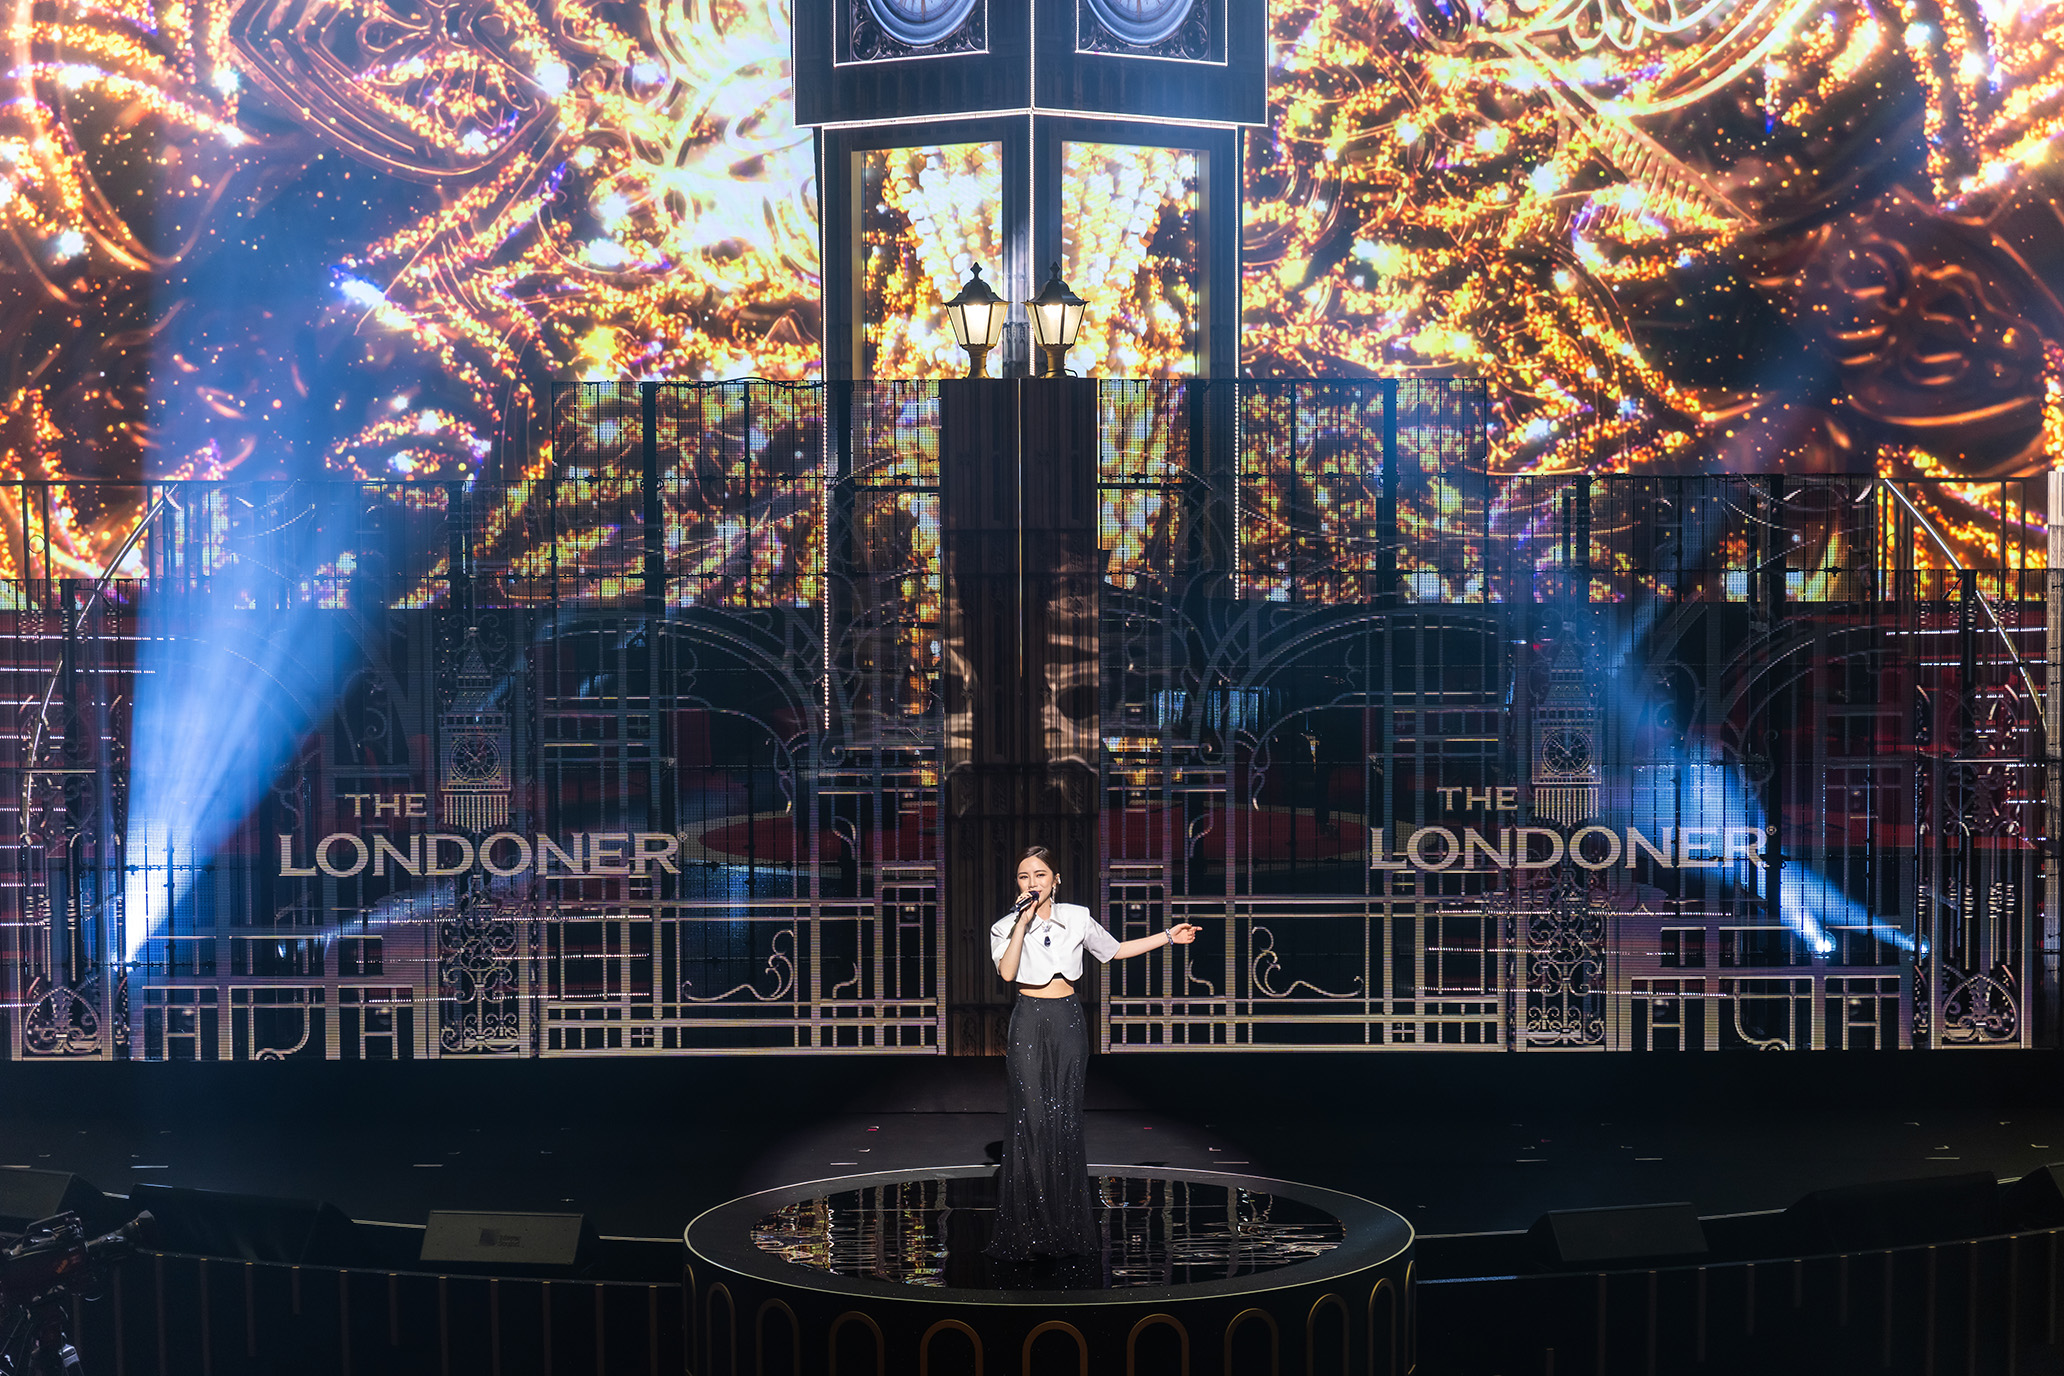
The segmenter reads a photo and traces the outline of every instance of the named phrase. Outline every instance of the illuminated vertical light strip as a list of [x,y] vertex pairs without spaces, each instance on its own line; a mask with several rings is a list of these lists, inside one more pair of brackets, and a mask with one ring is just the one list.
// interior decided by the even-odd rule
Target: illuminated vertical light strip
[[[1215,360],[1214,371],[1221,372],[1234,392],[1231,403],[1233,471],[1232,533],[1231,588],[1235,602],[1243,599],[1241,548],[1243,516],[1239,499],[1239,475],[1245,452],[1243,380],[1245,255],[1245,195],[1233,216],[1231,281],[1234,298],[1231,308],[1233,335],[1230,360]],[[1249,131],[1237,131],[1230,142],[1232,167],[1213,170],[1222,188],[1229,177],[1231,185],[1245,189],[1245,156]],[[1275,37],[1271,26],[1264,57],[1265,71],[1276,72]]]
[[[1038,261],[1039,250],[1037,218],[1042,210],[1036,196],[1038,178],[1039,146],[1037,140],[1037,119],[1028,113],[1025,121],[1024,202],[1026,213],[1021,219],[1023,240],[1019,247],[1019,270],[1013,293],[1015,299],[1022,303],[1030,300],[1043,280],[1042,266]],[[1029,316],[1022,321],[1025,332],[1025,359],[1031,373],[1037,374],[1039,366],[1033,358],[1037,347],[1032,343]],[[1035,17],[1034,62],[1033,90],[1037,90],[1037,53]],[[1065,206],[1060,212],[1065,216]]]
[[[1042,208],[1037,197],[1039,150],[1037,117],[1028,109],[1025,118],[1025,214],[1021,218],[1025,239],[1021,252],[1023,276],[1016,286],[1015,298],[1021,302],[1029,301],[1043,282],[1043,265],[1039,261],[1038,226]],[[1039,4],[1026,5],[1029,52],[1030,56],[1028,92],[1034,97],[1030,103],[1036,106],[1036,94],[1040,89],[1040,61]],[[1026,321],[1026,356],[1034,376],[1042,369],[1036,360],[1037,346],[1032,343],[1029,317]],[[1063,203],[1058,207],[1062,220],[1068,213]]]
[[1244,388],[1237,376],[1232,385],[1235,389],[1232,407],[1233,419],[1233,473],[1232,478],[1233,552],[1231,575],[1232,594],[1235,601],[1243,600],[1245,593],[1243,582],[1244,560],[1241,556],[1244,545],[1244,506],[1241,487],[1246,460]]
[[[850,398],[851,382],[826,379],[819,391],[819,445],[820,449],[818,506],[821,535],[819,564],[820,588],[821,650],[820,654],[822,727],[827,734],[831,730],[832,700],[832,665],[833,649],[831,628],[832,548],[834,533],[831,523],[831,493],[836,474],[836,447],[833,441],[831,393],[834,387],[846,387]],[[849,401],[847,409],[849,433],[852,408]]]

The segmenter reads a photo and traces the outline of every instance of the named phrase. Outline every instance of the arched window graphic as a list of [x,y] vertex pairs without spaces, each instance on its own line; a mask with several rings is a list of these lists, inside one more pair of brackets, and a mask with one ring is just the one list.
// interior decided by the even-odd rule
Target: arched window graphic
[[1125,1376],[1138,1376],[1138,1349],[1142,1335],[1152,1330],[1166,1329],[1175,1332],[1179,1346],[1178,1371],[1181,1376],[1190,1376],[1190,1340],[1186,1327],[1178,1320],[1168,1314],[1150,1314],[1137,1322],[1127,1336]]
[[[1350,1362],[1352,1341],[1350,1313],[1346,1304],[1337,1294],[1321,1295],[1314,1303],[1306,1319],[1305,1376],[1330,1376],[1329,1368],[1321,1366],[1319,1356],[1320,1336],[1323,1328],[1330,1326],[1330,1336],[1337,1346],[1339,1376],[1350,1376]],[[1321,1320],[1322,1313],[1330,1314],[1330,1320]]]
[[[711,1286],[706,1304],[704,1328],[704,1369],[710,1376],[736,1376],[738,1368],[736,1304],[727,1287],[721,1283]],[[720,1368],[717,1362],[719,1340],[716,1308],[720,1297],[723,1303],[723,1347],[727,1353],[726,1363]]]
[[873,1366],[864,1376],[889,1376],[887,1371],[884,1334],[879,1324],[869,1315],[856,1311],[849,1311],[839,1316],[833,1323],[828,1338],[828,1376],[863,1376],[860,1372],[841,1366],[842,1337],[849,1326],[863,1325],[873,1340]]
[[1024,1376],[1031,1376],[1034,1347],[1041,1338],[1050,1334],[1065,1334],[1073,1341],[1078,1360],[1078,1376],[1089,1376],[1087,1342],[1080,1330],[1062,1320],[1049,1320],[1034,1327],[1027,1335],[1022,1350],[1021,1369]]
[[980,1336],[967,1323],[952,1319],[942,1319],[931,1326],[920,1341],[918,1376],[931,1376],[933,1341],[943,1331],[955,1333],[965,1338],[973,1354],[973,1376],[984,1376],[984,1351]]
[[1391,1376],[1400,1371],[1399,1360],[1401,1348],[1401,1323],[1398,1289],[1388,1277],[1379,1280],[1370,1295],[1368,1303],[1369,1335],[1369,1376]]
[[1226,1328],[1224,1345],[1225,1359],[1225,1376],[1263,1376],[1263,1368],[1246,1354],[1254,1352],[1256,1339],[1250,1335],[1246,1347],[1241,1344],[1242,1330],[1257,1322],[1266,1332],[1266,1376],[1280,1376],[1280,1334],[1274,1317],[1260,1309],[1250,1308],[1235,1315]]
[[802,1343],[800,1327],[794,1310],[785,1302],[777,1298],[769,1298],[760,1305],[755,1317],[755,1376],[782,1376],[778,1368],[769,1368],[769,1318],[777,1311],[787,1322],[786,1342],[790,1359],[788,1376],[802,1376]]

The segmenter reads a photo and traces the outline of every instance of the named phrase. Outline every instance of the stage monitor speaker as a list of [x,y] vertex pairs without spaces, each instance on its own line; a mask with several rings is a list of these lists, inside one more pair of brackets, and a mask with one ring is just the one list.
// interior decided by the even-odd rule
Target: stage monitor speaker
[[105,1194],[73,1173],[38,1169],[0,1169],[0,1231],[21,1233],[29,1224],[65,1211],[78,1214],[90,1229],[108,1225],[114,1210]]
[[1807,1251],[1866,1251],[1987,1236],[1999,1229],[2001,1191],[1992,1172],[1972,1172],[1871,1183],[1816,1191],[1795,1202],[1784,1214],[1796,1246]]
[[2012,1182],[2002,1186],[2000,1193],[2001,1229],[2009,1232],[2064,1227],[2064,1163],[2052,1163],[2041,1166]]
[[149,1209],[156,1221],[156,1245],[164,1250],[251,1261],[293,1264],[346,1264],[353,1222],[333,1205],[314,1201],[141,1183],[132,1190],[129,1202],[137,1209]]
[[583,1214],[504,1212],[434,1211],[429,1215],[419,1259],[425,1263],[499,1269],[572,1268],[586,1263],[593,1249],[594,1234]]
[[1708,1244],[1700,1221],[1691,1203],[1668,1203],[1549,1212],[1541,1216],[1528,1231],[1528,1239],[1537,1256],[1548,1265],[1566,1269],[1605,1269],[1651,1261],[1684,1259],[1704,1255]]

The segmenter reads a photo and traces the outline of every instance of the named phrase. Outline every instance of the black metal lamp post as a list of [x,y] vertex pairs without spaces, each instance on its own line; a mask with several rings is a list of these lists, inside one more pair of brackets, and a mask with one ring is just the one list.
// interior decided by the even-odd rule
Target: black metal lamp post
[[1026,303],[1036,344],[1043,350],[1045,365],[1040,375],[1051,377],[1065,376],[1064,357],[1067,350],[1075,342],[1088,303],[1073,292],[1059,277],[1059,262],[1051,265],[1051,275],[1036,297]]
[[956,341],[967,352],[970,362],[967,378],[985,377],[986,356],[1001,338],[1010,303],[997,295],[981,275],[981,268],[977,265],[972,268],[970,279],[955,297],[944,303]]

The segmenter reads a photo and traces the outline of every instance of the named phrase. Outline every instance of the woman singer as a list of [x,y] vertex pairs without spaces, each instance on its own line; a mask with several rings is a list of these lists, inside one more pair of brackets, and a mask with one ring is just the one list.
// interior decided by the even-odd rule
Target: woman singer
[[989,1254],[1014,1261],[1088,1254],[1099,1250],[1084,1143],[1083,1101],[1088,1044],[1086,1022],[1073,985],[1081,976],[1085,949],[1104,963],[1194,940],[1201,929],[1185,922],[1145,937],[1119,942],[1080,905],[1055,901],[1060,882],[1047,847],[1034,845],[1025,851],[1015,875],[1020,897],[1013,911],[992,924],[992,954],[1000,976],[1017,985],[1006,1056],[1009,1126],[1003,1151],[996,1233]]

